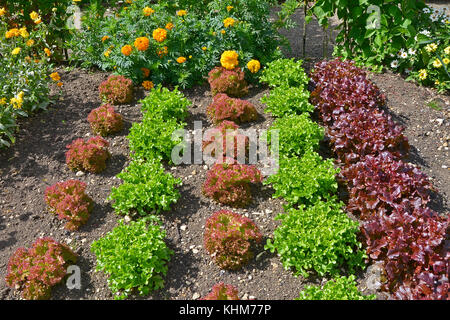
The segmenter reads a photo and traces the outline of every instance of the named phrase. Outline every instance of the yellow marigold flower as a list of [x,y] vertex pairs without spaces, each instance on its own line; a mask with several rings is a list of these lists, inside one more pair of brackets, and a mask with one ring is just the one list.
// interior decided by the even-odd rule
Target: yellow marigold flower
[[5,99],[7,98],[3,98],[1,99],[0,100],[0,105],[5,105],[7,100]]
[[181,16],[185,16],[187,13],[187,11],[185,10],[178,10],[176,13],[177,15],[181,17]]
[[184,57],[178,57],[176,61],[180,64],[184,63],[184,61],[185,63],[187,59]]
[[0,16],[2,16],[6,13],[6,9],[3,7],[1,7],[0,10]]
[[24,27],[20,29],[19,28],[20,34],[23,38],[28,38],[29,36],[29,34],[26,28],[27,27]]
[[13,108],[18,109],[20,109],[22,107],[23,101],[24,92],[22,90],[19,94],[14,97],[10,99],[10,104],[13,105]]
[[226,32],[226,31],[222,29],[221,32],[221,34],[225,34]]
[[54,72],[50,74],[50,78],[54,81],[56,82],[60,80],[61,79],[59,74],[57,73],[59,72]]
[[103,42],[109,39],[110,37],[106,35],[102,37],[101,41]]
[[134,46],[140,51],[146,51],[148,49],[149,45],[149,39],[146,37],[138,37],[134,42]]
[[30,13],[30,18],[33,20],[38,20],[40,17],[38,13],[34,11]]
[[149,76],[150,74],[150,70],[147,68],[141,68],[141,70],[143,73],[143,75],[145,78]]
[[145,7],[143,10],[144,17],[145,16],[149,16],[155,12],[155,10],[153,10],[153,9],[149,7]]
[[254,59],[251,59],[247,64],[248,69],[253,73],[257,73],[260,70],[261,66],[259,61]]
[[20,47],[16,47],[11,53],[13,54],[11,55],[16,55],[20,53],[21,49]]
[[449,46],[444,49],[445,54],[450,55],[450,46]]
[[26,43],[26,45],[30,47],[34,45],[34,43],[35,43],[33,39],[29,39]]
[[438,81],[437,79],[435,82],[435,85],[439,85],[440,83],[439,79]]
[[437,45],[434,43],[430,43],[432,44],[428,44],[425,48],[426,51],[429,52],[433,52],[437,50]]
[[234,7],[230,5],[229,4],[226,8],[228,12],[232,10]]
[[168,47],[166,46],[162,47],[164,48],[157,49],[157,54],[161,59],[164,56],[168,54]]
[[129,56],[132,52],[132,46],[130,45],[124,45],[121,49],[122,54],[126,56]]
[[104,54],[105,57],[109,57],[109,56],[111,52],[109,49],[105,51]]
[[237,65],[238,67],[238,53],[234,51],[224,51],[221,57],[220,61],[222,66],[227,69],[230,70],[234,69]]
[[420,80],[425,80],[427,77],[427,70],[425,69],[420,69],[419,71],[419,75],[418,75]]
[[163,42],[167,37],[167,31],[165,29],[161,28],[158,28],[154,30],[152,35],[154,40],[158,42]]
[[132,4],[132,0],[126,0],[127,5],[128,4]]
[[42,21],[40,17],[39,19],[35,20],[34,21],[35,24],[40,24]]
[[175,25],[171,22],[170,22],[166,24],[165,29],[170,30],[172,30],[174,26]]
[[226,18],[223,22],[224,26],[227,28],[231,26],[235,26],[234,25],[236,22],[236,20],[230,17]]
[[5,33],[5,38],[11,38],[17,36],[21,35],[20,34],[20,30],[16,28],[13,28],[9,30]]
[[433,66],[436,68],[440,68],[442,65],[441,61],[439,59],[435,59],[433,62]]
[[201,50],[206,51],[207,49],[207,47],[205,46],[201,48],[203,49]]
[[444,58],[443,61],[445,65],[449,64],[450,63],[450,59],[448,58]]
[[147,90],[149,90],[153,88],[154,86],[153,82],[151,81],[143,81],[142,86]]
[[50,57],[52,53],[51,52],[48,48],[44,48],[44,52],[46,53],[48,57]]

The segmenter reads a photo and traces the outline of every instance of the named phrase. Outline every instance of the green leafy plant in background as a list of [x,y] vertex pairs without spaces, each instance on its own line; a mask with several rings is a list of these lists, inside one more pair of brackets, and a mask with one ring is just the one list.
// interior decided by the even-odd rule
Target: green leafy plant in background
[[357,234],[359,230],[359,224],[349,218],[342,210],[343,203],[339,202],[333,197],[326,201],[318,200],[310,206],[301,205],[296,209],[289,209],[287,213],[278,215],[277,218],[283,223],[274,231],[273,238],[268,240],[265,248],[280,255],[281,262],[286,269],[294,268],[296,275],[309,276],[312,270],[321,276],[328,274],[334,275],[340,272],[341,267],[347,267],[352,271],[364,266],[365,253],[361,249],[362,245],[357,239]]
[[272,126],[270,127],[267,135],[269,144],[271,142],[273,129],[278,131],[279,145],[279,152],[281,156],[302,156],[309,151],[317,151],[319,147],[319,143],[324,137],[324,129],[310,119],[308,114],[303,114],[299,115],[289,115],[276,119]]
[[147,97],[140,101],[143,104],[141,109],[143,113],[148,112],[154,116],[157,115],[164,119],[175,119],[181,121],[185,119],[188,113],[187,111],[189,106],[192,104],[176,87],[172,91],[159,85],[156,88],[152,89]]
[[167,274],[167,264],[170,260],[173,251],[169,249],[164,241],[165,236],[165,232],[159,224],[149,224],[143,219],[136,222],[132,221],[127,225],[120,221],[118,226],[102,238],[92,243],[91,247],[91,251],[96,255],[97,261],[96,271],[102,271],[108,275],[108,284],[116,299],[124,299],[136,289],[140,295],[146,295],[155,290],[163,288],[164,284],[163,276]]
[[299,297],[295,300],[373,300],[377,297],[374,295],[369,295],[365,296],[358,290],[354,274],[347,277],[343,276],[335,278],[326,282],[326,284],[321,287],[315,286],[306,286],[304,290],[301,291]]
[[180,196],[179,191],[174,187],[181,183],[181,180],[175,178],[169,173],[165,173],[162,164],[156,160],[150,160],[146,162],[139,160],[133,160],[128,167],[116,176],[125,182],[118,187],[113,187],[107,200],[114,200],[113,207],[117,214],[125,215],[132,214],[135,212],[141,216],[145,216],[152,212],[157,213],[170,210],[170,205],[178,200]]
[[302,158],[292,157],[280,157],[279,164],[279,169],[277,173],[268,177],[263,183],[266,184],[271,184],[275,192],[272,197],[277,198],[281,197],[291,205],[315,203],[319,199],[325,199],[330,195],[336,192],[338,187],[335,176],[340,170],[334,168],[332,160],[330,159],[324,161],[316,152],[307,152]]

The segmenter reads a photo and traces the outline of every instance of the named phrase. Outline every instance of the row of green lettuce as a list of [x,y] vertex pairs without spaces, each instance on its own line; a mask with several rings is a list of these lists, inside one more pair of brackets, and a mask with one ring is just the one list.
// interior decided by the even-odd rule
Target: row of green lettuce
[[128,137],[131,154],[131,162],[117,177],[124,181],[121,185],[112,189],[108,199],[113,201],[112,206],[117,214],[137,218],[127,224],[123,221],[104,237],[94,242],[91,248],[97,258],[97,270],[105,272],[108,276],[108,284],[116,299],[123,299],[134,293],[145,295],[164,286],[163,278],[167,272],[167,265],[173,253],[167,246],[165,242],[165,232],[158,214],[164,211],[170,210],[170,205],[176,202],[180,196],[179,191],[175,188],[181,184],[181,180],[174,177],[164,169],[163,162],[170,162],[171,151],[174,145],[181,142],[171,138],[174,131],[185,127],[183,121],[187,114],[187,107],[192,103],[176,89],[172,91],[159,86],[152,90],[146,98],[141,101],[142,105],[143,118],[141,122],[133,124]]
[[307,87],[309,80],[302,67],[302,61],[281,59],[268,64],[260,79],[271,87],[270,93],[261,99],[267,106],[265,112],[270,112],[276,119],[269,129],[268,142],[272,140],[271,130],[278,130],[279,146],[279,169],[277,173],[268,177],[263,183],[271,185],[275,191],[273,197],[286,200],[285,211],[275,218],[281,220],[281,224],[274,232],[272,239],[268,240],[265,248],[278,254],[284,267],[293,270],[296,275],[301,275],[306,278],[313,274],[321,276],[329,276],[333,278],[322,288],[307,286],[298,299],[340,299],[374,299],[376,296],[363,296],[356,287],[354,274],[347,277],[341,275],[342,267],[351,274],[365,267],[364,260],[366,256],[358,239],[359,224],[349,218],[343,210],[344,204],[338,200],[337,193],[338,185],[336,179],[339,169],[335,169],[331,159],[325,160],[318,154],[320,142],[324,137],[324,129],[311,119],[311,113],[315,108],[308,102],[309,94]]

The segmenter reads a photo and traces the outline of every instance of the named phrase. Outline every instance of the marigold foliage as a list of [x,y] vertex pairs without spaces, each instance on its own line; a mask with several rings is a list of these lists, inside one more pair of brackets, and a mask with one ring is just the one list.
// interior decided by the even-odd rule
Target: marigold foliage
[[208,106],[206,111],[209,117],[213,123],[218,124],[225,120],[232,121],[236,123],[242,123],[254,121],[258,119],[258,114],[255,107],[251,102],[244,100],[240,99],[232,98],[223,93],[218,93],[213,99],[212,104]]
[[28,249],[22,248],[17,249],[8,262],[7,273],[5,280],[7,285],[13,288],[17,288],[21,291],[24,299],[33,300],[50,299],[51,287],[61,282],[66,275],[66,270],[68,266],[75,263],[77,258],[70,248],[63,244],[61,244],[50,238],[40,238],[33,243],[32,247]]
[[239,164],[235,162],[230,163],[227,161],[223,163],[217,163],[208,171],[206,180],[203,186],[203,193],[207,196],[221,203],[234,207],[245,207],[251,202],[252,198],[250,187],[250,183],[258,183],[262,181],[262,177],[260,172],[256,167],[251,165]]
[[211,292],[204,297],[199,300],[239,300],[238,296],[238,292],[237,288],[231,285],[226,285],[222,282],[215,284],[212,288]]
[[68,181],[57,183],[49,187],[45,191],[45,195],[44,199],[52,213],[57,214],[59,218],[68,220],[65,226],[66,229],[71,230],[77,230],[82,225],[86,223],[93,208],[93,201],[85,192],[86,188],[86,184],[77,180],[68,180]]
[[102,171],[106,168],[106,161],[110,156],[108,149],[109,143],[100,136],[90,138],[87,142],[80,138],[75,140],[70,144],[66,146],[67,150],[66,155],[66,163],[71,170],[75,171],[80,170],[94,173],[98,173]]
[[215,213],[207,219],[205,226],[204,239],[204,245],[206,250],[213,258],[220,268],[225,269],[230,269],[234,270],[239,269],[246,264],[252,259],[253,255],[251,248],[251,241],[258,243],[262,240],[262,236],[254,222],[250,219],[233,212],[225,210],[222,210]]
[[104,136],[115,133],[120,132],[123,128],[123,117],[118,113],[116,113],[113,106],[108,104],[105,104],[93,110],[88,115],[87,119],[90,124],[92,132],[99,135]]
[[100,99],[104,101],[115,105],[120,104],[125,104],[131,102],[133,98],[133,84],[131,80],[119,75],[110,75],[107,80],[101,83],[99,87]]

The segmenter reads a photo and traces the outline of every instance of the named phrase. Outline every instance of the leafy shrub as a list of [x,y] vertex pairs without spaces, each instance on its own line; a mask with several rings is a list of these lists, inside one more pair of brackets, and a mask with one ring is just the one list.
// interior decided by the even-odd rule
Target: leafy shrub
[[220,93],[213,98],[212,104],[207,107],[207,113],[210,119],[216,124],[220,123],[225,120],[233,121],[237,123],[242,123],[254,121],[258,118],[258,114],[255,107],[251,102],[244,100],[232,98],[228,97],[226,94]]
[[280,87],[276,87],[270,91],[270,93],[263,96],[260,101],[267,105],[264,111],[271,114],[276,117],[282,117],[288,115],[296,114],[300,114],[308,112],[312,112],[315,107],[308,102],[309,96],[309,92],[302,87],[292,87],[282,86]]
[[388,214],[394,209],[406,202],[413,201],[415,207],[425,206],[430,201],[430,191],[434,190],[427,176],[418,169],[401,161],[395,161],[389,152],[383,152],[378,157],[367,156],[361,161],[345,169],[341,173],[347,183],[349,198],[347,208],[351,213],[361,216],[364,220],[379,211]]
[[289,115],[277,119],[270,128],[267,135],[269,144],[272,139],[272,131],[277,130],[279,142],[279,150],[280,156],[297,156],[302,157],[306,152],[318,150],[319,142],[324,138],[324,130],[311,120],[307,114],[303,114],[301,115]]
[[239,300],[238,296],[238,292],[237,288],[231,285],[226,285],[222,282],[215,284],[212,288],[211,292],[201,299],[202,300]]
[[116,200],[112,206],[118,214],[122,214],[126,215],[135,212],[142,216],[146,215],[152,211],[158,212],[170,210],[170,205],[176,202],[180,196],[178,190],[174,187],[182,182],[180,179],[176,179],[170,174],[165,173],[162,164],[153,159],[146,162],[139,160],[133,160],[126,169],[116,176],[125,182],[118,187],[113,187],[108,200]]
[[155,116],[150,112],[146,112],[141,123],[133,123],[128,136],[130,150],[133,152],[132,157],[135,158],[141,158],[149,160],[154,158],[163,159],[171,161],[171,154],[173,147],[181,142],[181,138],[172,139],[172,134],[177,130],[183,129],[184,125],[183,123],[179,123],[175,118],[168,119],[164,119],[159,116]]
[[115,112],[114,107],[108,104],[106,104],[92,110],[89,114],[87,119],[90,124],[92,132],[95,134],[98,134],[102,136],[106,136],[120,131],[123,129],[123,118],[120,114]]
[[207,131],[203,139],[203,151],[218,159],[221,159],[225,157],[237,159],[238,155],[238,149],[242,148],[240,152],[245,152],[244,157],[246,156],[249,145],[249,141],[248,136],[239,133],[239,127],[233,122],[224,120],[220,125],[210,131]]
[[302,66],[303,61],[299,60],[295,61],[293,57],[292,59],[279,59],[268,63],[266,68],[264,69],[260,78],[260,82],[267,83],[271,88],[280,87],[293,87],[304,88],[308,85],[309,79]]
[[253,255],[251,248],[251,241],[260,242],[262,238],[258,228],[252,220],[233,212],[225,210],[220,210],[208,218],[205,225],[204,240],[204,245],[206,250],[213,258],[220,268],[225,269],[239,269],[246,264],[252,259]]
[[447,239],[450,220],[448,216],[442,217],[428,208],[414,208],[414,205],[408,205],[400,206],[389,215],[380,213],[371,217],[361,228],[367,247],[367,252],[371,259],[383,261],[386,273],[387,282],[385,289],[393,293],[396,299],[448,299],[448,263],[444,246]]
[[97,271],[104,271],[108,276],[108,286],[115,295],[115,299],[124,299],[136,288],[140,295],[146,295],[150,292],[162,288],[164,284],[163,276],[167,273],[167,265],[173,252],[169,249],[164,241],[165,231],[158,225],[151,224],[147,226],[145,221],[142,219],[136,222],[132,221],[127,226],[121,220],[118,226],[102,238],[92,243],[91,250],[97,257]]
[[57,214],[59,218],[68,220],[65,228],[69,230],[77,230],[82,225],[86,223],[93,208],[93,201],[85,192],[86,188],[86,184],[77,180],[68,180],[68,181],[57,183],[47,188],[45,192],[45,201],[49,207],[51,212]]
[[106,167],[106,161],[110,156],[108,149],[109,143],[100,136],[95,136],[86,141],[80,138],[73,141],[71,144],[67,145],[66,159],[66,163],[71,170],[81,170],[96,173],[103,171]]
[[404,129],[392,121],[390,116],[376,109],[372,109],[360,108],[348,113],[341,114],[336,120],[328,133],[334,150],[341,161],[348,165],[359,161],[367,155],[377,156],[381,152],[388,151],[396,158],[400,158],[406,155],[409,149],[409,144],[407,139],[402,133]]
[[280,157],[279,164],[279,169],[277,173],[268,177],[263,184],[271,184],[275,191],[272,197],[277,198],[281,197],[291,205],[300,204],[308,204],[313,203],[318,199],[323,199],[336,192],[338,187],[335,176],[340,170],[334,168],[332,160],[330,159],[324,161],[316,152],[307,152],[302,158],[292,157]]
[[43,45],[48,32],[44,22],[36,25],[23,25],[20,19],[26,15],[28,17],[30,13],[16,14],[20,11],[14,11],[15,5],[11,2],[0,1],[0,10],[4,13],[0,15],[0,50],[1,54],[0,73],[0,86],[1,90],[0,97],[0,148],[9,146],[15,142],[16,118],[25,117],[39,110],[45,110],[50,102],[49,95],[49,85],[51,81],[49,77],[51,67],[46,54],[39,46]]
[[223,67],[216,67],[208,73],[208,81],[210,85],[212,95],[214,96],[219,93],[223,93],[229,96],[236,97],[242,97],[248,94],[248,85],[245,79],[245,75],[243,71],[238,67],[232,70],[228,70]]
[[322,61],[315,64],[314,69],[311,75],[315,88],[311,95],[311,102],[318,107],[323,122],[329,125],[342,113],[362,108],[367,108],[371,109],[379,107],[385,104],[385,98],[377,86],[372,83],[366,76],[365,72],[358,68],[351,62],[336,59],[331,61]]
[[123,76],[119,75],[110,75],[108,79],[102,82],[99,87],[100,99],[108,103],[115,104],[125,104],[131,102],[133,98],[133,85],[132,80],[128,79]]
[[262,177],[260,171],[255,166],[235,163],[223,162],[225,163],[215,163],[207,173],[207,178],[203,186],[203,191],[204,195],[224,204],[234,207],[245,207],[251,202],[252,198],[250,187],[250,183],[258,183],[262,181]]
[[[150,78],[156,85],[162,83],[176,85],[186,88],[202,82],[209,71],[218,65],[221,54],[227,50],[236,50],[239,54],[239,64],[242,69],[251,59],[258,59],[262,65],[281,56],[280,40],[273,35],[277,33],[274,24],[268,19],[273,0],[238,0],[231,2],[214,0],[203,6],[196,5],[194,10],[182,7],[182,2],[160,1],[156,3],[140,0],[135,0],[132,5],[122,8],[114,15],[104,17],[104,6],[91,7],[83,19],[83,30],[74,32],[74,37],[70,44],[72,52],[72,60],[81,62],[86,67],[95,65],[104,70],[113,70],[132,79],[135,84],[141,83],[145,76],[139,71],[143,66],[151,71]],[[140,51],[133,45],[136,39],[144,36],[148,37],[150,45],[146,51]],[[230,17],[236,22],[233,26],[225,27],[224,20]],[[155,11],[147,17],[143,10],[147,5]],[[126,45],[130,45],[129,55],[124,55],[120,50]],[[186,10],[187,14],[180,16],[175,13],[181,9]],[[226,10],[228,5],[234,6],[231,11]],[[103,36],[109,36],[107,40],[102,41]]]
[[150,91],[149,95],[139,102],[143,103],[141,109],[143,113],[148,112],[155,116],[158,115],[163,119],[176,119],[182,121],[186,118],[187,114],[188,106],[190,106],[191,102],[183,96],[183,94],[176,88],[172,91],[159,85],[157,87]]
[[51,292],[51,287],[61,282],[66,275],[66,270],[68,266],[76,262],[77,258],[70,248],[63,244],[61,244],[50,238],[40,238],[33,243],[32,247],[28,249],[22,248],[17,249],[8,262],[7,273],[5,280],[8,286],[19,289],[22,293],[24,299],[34,300],[49,299]]
[[274,231],[273,240],[268,240],[266,246],[271,252],[277,251],[283,264],[286,269],[293,267],[296,275],[300,274],[305,277],[309,276],[308,271],[314,271],[321,276],[328,274],[334,275],[339,273],[341,267],[346,266],[352,271],[357,267],[364,266],[363,260],[365,255],[361,248],[361,243],[357,241],[357,233],[359,229],[359,224],[347,217],[341,208],[343,204],[332,199],[326,202],[319,200],[315,202],[310,206],[299,205],[298,209],[291,209],[285,214],[278,215],[276,219],[282,220],[282,224]]
[[354,275],[350,275],[349,277],[342,276],[328,281],[320,288],[316,286],[306,286],[304,290],[300,292],[300,296],[295,300],[373,300],[377,297],[374,295],[363,296],[358,290]]

